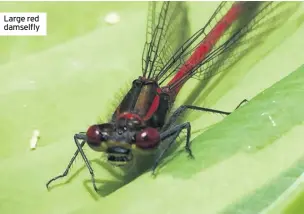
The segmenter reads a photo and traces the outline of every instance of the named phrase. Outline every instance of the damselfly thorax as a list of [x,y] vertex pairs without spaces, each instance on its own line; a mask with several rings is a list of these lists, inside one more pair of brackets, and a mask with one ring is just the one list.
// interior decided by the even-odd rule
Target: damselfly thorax
[[106,152],[108,161],[113,164],[122,165],[127,163],[132,160],[133,157],[132,150],[137,149],[146,151],[155,149],[160,142],[160,130],[164,123],[168,112],[173,99],[167,91],[163,91],[158,85],[156,81],[146,79],[140,76],[138,79],[134,80],[131,88],[127,93],[115,111],[110,122],[89,127],[89,128],[86,134],[88,138],[87,142],[90,147],[96,151]]

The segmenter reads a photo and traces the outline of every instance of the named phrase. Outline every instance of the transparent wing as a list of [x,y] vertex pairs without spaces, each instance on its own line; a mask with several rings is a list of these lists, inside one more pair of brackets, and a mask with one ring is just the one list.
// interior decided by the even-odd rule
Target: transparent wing
[[188,15],[188,11],[187,7],[186,2],[170,2],[168,1],[164,2],[154,1],[149,3],[149,8],[147,24],[146,37],[146,42],[144,48],[142,60],[142,72],[144,77],[154,79],[168,61],[176,51],[186,40],[190,36],[189,32]]
[[259,45],[263,45],[263,41],[268,34],[282,25],[287,19],[299,6],[300,2],[264,2],[259,5],[255,12],[250,17],[245,17],[242,21],[245,25],[232,33],[229,39],[217,48],[212,51],[205,60],[198,64],[197,71],[192,72],[192,77],[201,80],[207,79],[230,67],[244,56],[248,52]]
[[[227,12],[230,9],[234,2],[221,2],[204,27],[199,30],[193,35],[182,45],[179,48],[166,63],[162,69],[157,75],[155,78],[158,80],[159,84],[161,84],[168,80],[172,75],[176,73],[181,66],[185,64],[187,59],[190,57],[193,52],[203,40],[207,35],[214,27],[218,22]],[[202,8],[202,13],[204,10],[204,8]],[[224,33],[228,35],[228,32]]]
[[[212,49],[204,58],[194,65],[188,65],[192,68],[183,77],[167,86],[172,89],[178,88],[191,77],[202,80],[207,79],[224,70],[240,59],[243,55],[261,42],[264,35],[282,24],[286,19],[286,14],[292,14],[297,8],[299,3],[295,2],[242,2],[242,12],[240,16],[215,44]],[[163,84],[167,82],[173,74],[175,74],[183,66],[187,65],[187,59],[191,56],[196,49],[204,40],[208,34],[232,6],[235,2],[222,2],[219,6],[205,26],[194,34],[191,38],[186,41],[169,60],[155,78],[158,80],[159,84]]]

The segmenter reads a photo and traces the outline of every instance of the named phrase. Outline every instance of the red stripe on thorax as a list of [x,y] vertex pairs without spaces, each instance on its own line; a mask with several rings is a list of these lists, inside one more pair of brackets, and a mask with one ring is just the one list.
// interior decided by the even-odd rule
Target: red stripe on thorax
[[143,122],[143,119],[138,115],[133,113],[127,112],[125,112],[121,114],[117,117],[117,121],[118,120],[122,118],[129,119],[127,120],[132,120],[134,118],[142,122]]

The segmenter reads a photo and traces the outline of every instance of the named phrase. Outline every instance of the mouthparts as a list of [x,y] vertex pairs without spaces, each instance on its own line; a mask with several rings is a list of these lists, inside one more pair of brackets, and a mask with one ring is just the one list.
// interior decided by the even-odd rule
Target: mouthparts
[[131,150],[123,147],[117,146],[113,147],[109,147],[107,150],[108,158],[108,162],[109,162],[114,165],[119,166],[125,165],[131,161],[132,159],[132,155]]

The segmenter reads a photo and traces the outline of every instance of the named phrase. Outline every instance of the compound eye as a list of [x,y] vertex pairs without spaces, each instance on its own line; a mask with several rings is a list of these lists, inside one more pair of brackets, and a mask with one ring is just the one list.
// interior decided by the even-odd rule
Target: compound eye
[[107,141],[110,135],[112,134],[113,130],[113,126],[110,124],[105,123],[107,124],[94,125],[90,126],[87,131],[86,133],[88,140],[87,138],[87,143],[91,146],[96,147],[100,146],[102,142]]
[[149,127],[144,129],[135,135],[135,142],[136,146],[142,149],[152,149],[156,147],[160,142],[160,135],[157,129]]

